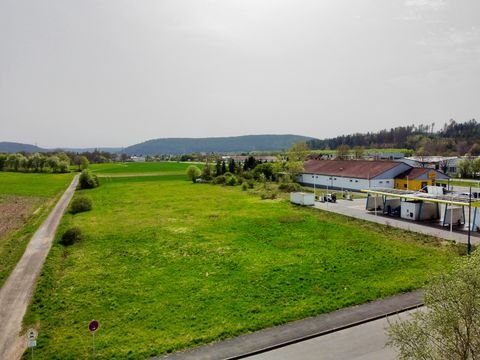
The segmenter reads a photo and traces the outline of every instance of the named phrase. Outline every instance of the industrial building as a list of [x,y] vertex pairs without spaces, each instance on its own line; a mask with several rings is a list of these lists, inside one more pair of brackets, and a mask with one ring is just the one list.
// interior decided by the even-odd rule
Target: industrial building
[[340,190],[359,191],[363,189],[382,188],[419,190],[426,186],[435,185],[436,179],[448,179],[449,177],[437,170],[433,169],[416,168],[403,162],[389,161],[345,160],[309,160],[304,163],[304,171],[298,178],[299,182],[304,185]]

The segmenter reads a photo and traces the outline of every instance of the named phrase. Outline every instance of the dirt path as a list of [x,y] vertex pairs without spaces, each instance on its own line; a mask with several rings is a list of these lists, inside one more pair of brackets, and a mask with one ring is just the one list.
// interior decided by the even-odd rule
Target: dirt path
[[30,301],[39,275],[46,257],[49,251],[61,218],[72,197],[78,182],[78,175],[77,175],[56,205],[53,210],[35,233],[28,245],[22,257],[0,291],[0,359],[19,359],[21,356],[26,346],[25,336],[20,336],[22,320]]

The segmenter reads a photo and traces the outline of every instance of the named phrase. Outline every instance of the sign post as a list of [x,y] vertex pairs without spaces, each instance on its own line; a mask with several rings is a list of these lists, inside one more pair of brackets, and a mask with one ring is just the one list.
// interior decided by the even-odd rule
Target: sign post
[[99,327],[99,322],[96,320],[91,320],[88,327],[89,330],[92,334],[92,340],[93,354],[93,358],[95,358],[95,336],[94,336],[96,331]]
[[36,341],[38,334],[38,333],[35,329],[31,328],[27,331],[26,337],[27,335],[27,342],[28,348],[31,348],[31,359],[33,360],[34,358],[34,346],[35,348],[37,344]]

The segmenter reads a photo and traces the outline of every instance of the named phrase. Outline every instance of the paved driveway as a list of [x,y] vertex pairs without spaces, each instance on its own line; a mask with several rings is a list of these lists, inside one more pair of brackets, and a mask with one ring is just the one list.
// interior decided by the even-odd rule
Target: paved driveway
[[[467,243],[467,232],[464,227],[460,228],[454,227],[454,231],[450,232],[448,228],[423,222],[418,222],[397,218],[399,217],[384,216],[380,210],[376,216],[374,212],[369,212],[365,210],[366,199],[356,199],[352,201],[344,200],[338,200],[337,203],[328,203],[316,202],[314,207],[322,210],[329,211],[355,218],[392,226],[398,228],[406,230],[434,236],[443,239],[455,241],[461,243]],[[471,240],[472,244],[480,244],[480,238],[478,233],[472,232]],[[468,220],[468,208],[466,208],[466,217]]]

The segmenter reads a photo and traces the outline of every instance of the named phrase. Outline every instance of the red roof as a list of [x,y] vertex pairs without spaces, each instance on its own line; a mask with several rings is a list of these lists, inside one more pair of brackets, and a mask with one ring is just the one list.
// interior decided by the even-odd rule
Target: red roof
[[368,179],[369,178],[373,178],[387,171],[403,164],[403,163],[391,161],[379,161],[357,160],[309,160],[304,163],[305,173],[348,177]]

